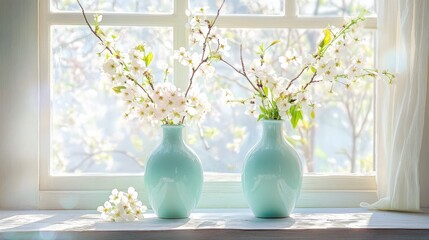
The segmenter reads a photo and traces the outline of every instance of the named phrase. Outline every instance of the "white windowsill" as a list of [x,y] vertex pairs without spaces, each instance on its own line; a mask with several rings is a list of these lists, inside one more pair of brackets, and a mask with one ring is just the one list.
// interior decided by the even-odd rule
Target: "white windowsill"
[[159,219],[152,213],[147,213],[143,221],[117,223],[102,221],[97,212],[85,210],[37,210],[15,211],[0,211],[0,239],[122,239],[166,239],[170,238],[179,239],[268,239],[278,237],[282,239],[310,238],[319,239],[345,238],[358,239],[370,239],[375,238],[392,239],[410,236],[414,239],[429,239],[429,214],[370,211],[358,208],[299,208],[294,211],[290,218],[278,219],[259,219],[254,217],[249,209],[199,209],[188,219]]

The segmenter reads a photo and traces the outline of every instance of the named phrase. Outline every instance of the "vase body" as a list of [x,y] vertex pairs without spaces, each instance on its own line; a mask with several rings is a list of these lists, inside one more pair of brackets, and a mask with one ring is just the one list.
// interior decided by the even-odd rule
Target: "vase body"
[[144,178],[145,188],[148,194],[149,202],[156,215],[160,218],[187,218],[198,203],[201,193],[203,181],[203,173],[201,163],[198,157],[185,143],[183,139],[183,126],[171,125],[163,125],[163,136],[161,144],[152,152],[147,162]]
[[294,148],[284,139],[282,128],[283,121],[271,120],[262,120],[263,128],[262,137],[258,142],[247,154],[245,158],[242,176],[242,186],[245,197],[252,211],[256,217],[265,218],[275,218],[288,217],[294,208],[297,200],[299,198],[302,181],[302,166],[300,158]]

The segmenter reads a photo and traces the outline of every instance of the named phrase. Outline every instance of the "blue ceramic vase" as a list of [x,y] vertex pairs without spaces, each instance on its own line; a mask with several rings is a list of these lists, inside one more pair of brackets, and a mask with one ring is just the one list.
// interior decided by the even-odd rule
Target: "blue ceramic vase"
[[187,218],[198,203],[201,193],[203,181],[203,173],[201,163],[198,157],[185,143],[183,139],[183,131],[184,127],[180,125],[162,125],[163,135],[161,144],[156,148],[150,156],[147,162],[144,178],[145,188],[148,194],[149,202],[156,215],[160,218]]
[[256,217],[265,218],[275,218],[288,217],[294,208],[297,200],[299,198],[302,181],[302,167],[300,159],[297,153],[291,145],[284,140],[282,128],[283,121],[271,120],[262,120],[263,128],[262,136],[259,141],[248,153],[245,158],[244,166],[242,176],[242,186],[245,197],[252,211]]

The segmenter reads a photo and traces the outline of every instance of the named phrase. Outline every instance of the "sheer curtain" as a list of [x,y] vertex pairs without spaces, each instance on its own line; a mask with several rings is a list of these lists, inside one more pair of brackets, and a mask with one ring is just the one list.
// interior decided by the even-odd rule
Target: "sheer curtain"
[[362,206],[374,209],[404,211],[420,211],[419,157],[422,144],[425,110],[425,104],[428,78],[429,40],[429,0],[379,0],[379,23],[378,28],[379,50],[378,68],[387,70],[396,73],[396,79],[392,86],[381,81],[377,83],[377,105],[376,132],[377,180],[379,200],[372,204],[363,203]]

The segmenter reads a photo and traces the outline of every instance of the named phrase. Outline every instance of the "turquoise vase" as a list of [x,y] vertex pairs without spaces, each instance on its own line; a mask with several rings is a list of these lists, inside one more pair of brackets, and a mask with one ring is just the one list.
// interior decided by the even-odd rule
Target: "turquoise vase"
[[252,211],[256,217],[265,218],[275,218],[288,217],[293,210],[299,197],[302,181],[302,167],[300,159],[297,153],[291,145],[284,140],[282,128],[283,121],[271,120],[262,120],[263,128],[262,138],[259,141],[248,153],[245,158],[244,166],[242,176],[242,186],[245,197]]
[[150,156],[147,163],[144,178],[145,188],[148,194],[149,202],[156,215],[160,218],[187,218],[198,203],[201,193],[203,181],[203,175],[202,166],[199,158],[185,143],[183,139],[183,131],[184,127],[180,125],[162,125],[163,135],[161,144],[156,148]]

